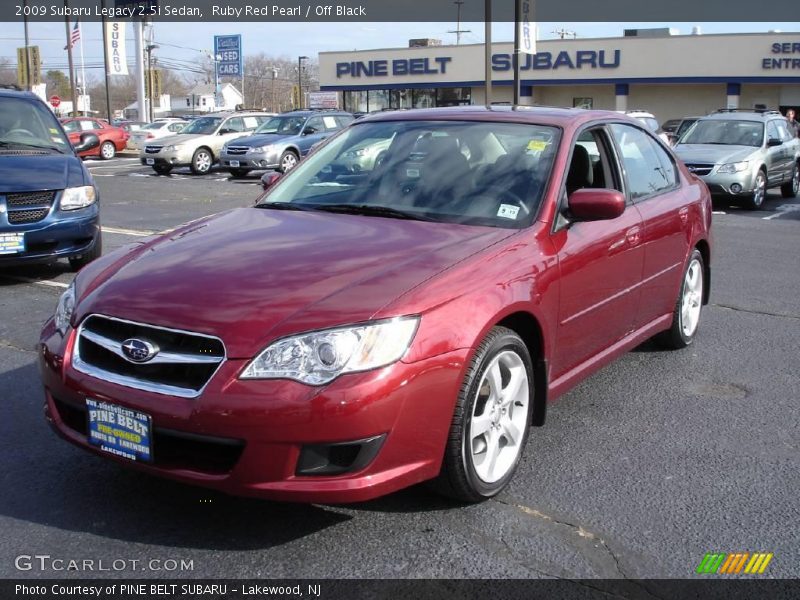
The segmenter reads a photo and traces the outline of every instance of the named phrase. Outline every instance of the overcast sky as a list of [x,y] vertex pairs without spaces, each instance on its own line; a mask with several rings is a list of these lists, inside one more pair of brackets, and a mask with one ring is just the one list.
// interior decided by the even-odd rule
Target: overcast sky
[[[197,61],[204,51],[212,50],[214,34],[242,34],[244,55],[262,53],[293,58],[302,55],[314,57],[321,51],[406,47],[410,38],[432,37],[440,39],[446,44],[455,44],[455,23],[355,23],[349,24],[317,23],[162,23],[154,24],[154,41],[161,46],[154,52],[154,56],[187,64]],[[555,38],[554,30],[562,28],[576,33],[579,38],[608,37],[621,36],[624,28],[673,27],[688,35],[694,25],[699,25],[704,33],[765,32],[771,30],[800,32],[800,22],[761,23],[540,23],[539,39]],[[66,62],[64,23],[30,23],[29,28],[31,44],[40,46],[44,68],[63,68]],[[102,75],[102,34],[100,22],[82,23],[86,71],[98,78]],[[0,56],[16,63],[16,48],[24,44],[23,23],[0,23]],[[462,28],[472,32],[462,34],[462,44],[483,42],[484,23],[462,23]],[[493,41],[509,41],[513,39],[513,24],[498,23],[493,26]],[[132,25],[127,25],[128,57],[131,62],[134,50]],[[75,50],[76,63],[80,60],[80,45]]]

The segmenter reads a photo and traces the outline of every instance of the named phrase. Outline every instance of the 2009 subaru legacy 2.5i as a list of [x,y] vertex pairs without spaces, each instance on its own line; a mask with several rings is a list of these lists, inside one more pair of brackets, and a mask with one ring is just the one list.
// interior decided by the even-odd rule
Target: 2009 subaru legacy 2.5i
[[[310,502],[360,502],[430,479],[443,494],[473,502],[496,495],[512,478],[531,428],[544,423],[546,404],[625,351],[656,335],[672,349],[692,344],[709,288],[711,204],[708,191],[643,124],[618,113],[569,109],[470,107],[382,113],[359,121],[331,138],[266,192],[254,207],[234,210],[197,221],[162,236],[104,256],[79,272],[42,331],[40,351],[48,420],[63,437],[77,445],[143,471],[236,494]],[[348,151],[380,144],[382,158],[358,173],[331,169]]]

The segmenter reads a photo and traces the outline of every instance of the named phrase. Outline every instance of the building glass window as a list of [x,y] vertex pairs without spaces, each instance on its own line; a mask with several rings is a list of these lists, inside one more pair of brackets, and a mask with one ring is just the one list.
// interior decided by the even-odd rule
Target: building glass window
[[359,91],[345,91],[343,94],[344,107],[347,111],[354,112],[368,112],[367,91],[357,90]]
[[371,112],[390,108],[390,92],[387,90],[370,90],[368,93],[368,110]]
[[436,106],[444,107],[451,106],[461,106],[471,104],[471,87],[458,87],[456,88],[440,88],[436,90]]
[[573,107],[577,108],[588,109],[593,109],[593,98],[589,97],[573,97]]
[[431,108],[436,106],[436,90],[432,89],[414,89],[412,92],[412,108]]

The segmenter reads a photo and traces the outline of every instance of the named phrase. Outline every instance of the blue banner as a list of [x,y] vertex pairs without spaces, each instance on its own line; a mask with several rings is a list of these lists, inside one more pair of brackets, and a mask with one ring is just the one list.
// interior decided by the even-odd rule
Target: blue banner
[[243,58],[241,50],[241,35],[214,36],[214,47],[217,77],[241,77],[243,73]]

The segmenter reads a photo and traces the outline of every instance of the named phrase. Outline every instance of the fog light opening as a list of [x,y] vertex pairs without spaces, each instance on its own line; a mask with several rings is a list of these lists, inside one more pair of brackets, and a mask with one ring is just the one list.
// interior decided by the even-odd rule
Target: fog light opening
[[377,455],[386,436],[384,434],[361,440],[339,443],[304,445],[301,450],[296,469],[296,475],[334,475],[358,471],[369,465]]
[[737,194],[739,194],[742,190],[742,186],[737,183],[733,183],[730,188],[732,193]]

